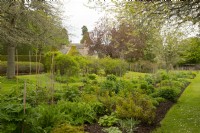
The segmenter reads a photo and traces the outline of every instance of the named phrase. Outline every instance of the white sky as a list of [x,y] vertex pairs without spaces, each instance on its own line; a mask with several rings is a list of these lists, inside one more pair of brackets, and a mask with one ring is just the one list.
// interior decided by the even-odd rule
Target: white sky
[[94,29],[95,23],[102,15],[103,14],[98,12],[93,9],[91,9],[85,6],[88,2],[88,0],[62,0],[63,5],[62,9],[64,12],[64,16],[65,16],[68,18],[63,21],[64,25],[67,25],[67,28],[70,34],[73,34],[70,36],[70,40],[74,43],[79,43],[82,37],[81,32],[82,32],[81,28],[83,25],[87,26],[88,30],[90,31]]

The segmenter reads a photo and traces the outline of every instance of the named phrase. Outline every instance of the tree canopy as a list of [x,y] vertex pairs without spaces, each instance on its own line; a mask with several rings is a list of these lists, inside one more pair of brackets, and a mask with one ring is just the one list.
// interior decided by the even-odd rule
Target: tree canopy
[[51,3],[43,0],[9,0],[7,1],[0,1],[0,7],[1,5],[0,14],[0,40],[4,42],[8,47],[8,68],[7,75],[9,78],[13,78],[15,74],[15,67],[14,62],[15,48],[17,45],[24,44],[33,44],[42,47],[48,44],[49,45],[57,44],[63,41],[67,43],[68,42],[68,38],[62,27],[60,19],[58,14],[57,13],[57,9],[53,7]]

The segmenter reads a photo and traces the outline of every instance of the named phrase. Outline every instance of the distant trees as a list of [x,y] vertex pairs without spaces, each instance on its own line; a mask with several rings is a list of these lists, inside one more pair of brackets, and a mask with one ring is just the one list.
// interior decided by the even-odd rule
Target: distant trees
[[0,14],[0,40],[4,42],[3,43],[7,45],[8,52],[7,71],[7,77],[12,79],[15,75],[15,50],[16,46],[27,44],[32,44],[36,45],[36,47],[40,45],[40,48],[44,47],[47,44],[55,44],[61,40],[63,39],[67,41],[68,41],[68,39],[62,30],[61,22],[59,17],[55,15],[55,8],[54,11],[52,7],[49,3],[49,2],[37,0],[32,1],[26,0],[14,0],[10,1],[0,1],[0,7],[1,5]]
[[142,59],[145,60],[149,60],[153,61],[155,57],[153,49],[152,50],[153,45],[157,45],[158,41],[161,41],[158,39],[156,40],[155,38],[159,38],[159,35],[157,35],[158,31],[151,29],[150,27],[146,28],[141,26],[139,27],[138,25],[127,20],[126,21],[110,22],[108,21],[113,21],[106,18],[102,18],[102,20],[96,25],[95,29],[91,32],[91,36],[90,37],[92,41],[92,44],[90,48],[91,51],[97,51],[97,52],[100,57],[109,56],[112,58],[122,58],[132,62]]
[[81,28],[82,30],[82,38],[80,42],[81,44],[90,45],[91,43],[90,35],[89,34],[88,29],[85,25]]
[[200,38],[198,37],[191,37],[193,38],[188,38],[181,41],[180,49],[181,51],[181,59],[183,59],[179,62],[182,64],[195,64],[200,63]]

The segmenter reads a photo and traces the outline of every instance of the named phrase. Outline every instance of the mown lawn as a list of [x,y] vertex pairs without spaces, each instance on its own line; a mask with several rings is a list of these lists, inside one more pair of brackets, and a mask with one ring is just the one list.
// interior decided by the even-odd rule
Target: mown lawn
[[192,80],[192,82],[186,89],[179,99],[177,103],[171,108],[165,117],[161,122],[161,127],[157,129],[154,133],[200,133],[200,74],[197,74],[196,78]]

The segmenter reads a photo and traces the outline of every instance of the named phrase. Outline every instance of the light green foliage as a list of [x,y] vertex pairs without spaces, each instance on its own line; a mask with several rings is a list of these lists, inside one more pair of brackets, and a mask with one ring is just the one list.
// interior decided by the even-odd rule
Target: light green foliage
[[131,93],[127,94],[123,93],[122,92],[121,97],[118,97],[116,107],[116,111],[117,115],[121,118],[133,118],[137,119],[150,123],[154,120],[155,114],[155,108],[153,104],[151,98],[144,94],[140,94],[139,92],[133,92],[135,93]]
[[196,37],[191,38],[187,39],[186,39],[181,42],[180,49],[182,50],[181,53],[182,61],[179,62],[182,64],[187,64],[187,63],[191,64],[195,64],[200,63],[200,38]]
[[78,62],[72,57],[74,56],[62,55],[58,55],[55,59],[57,71],[59,70],[59,73],[62,75],[66,74],[66,75],[70,76],[77,75],[80,69],[79,66]]
[[118,59],[113,59],[109,57],[105,57],[105,58],[100,59],[100,63],[102,68],[104,69],[106,74],[112,74],[120,76],[122,76],[127,70],[128,65],[126,61]]
[[117,124],[119,120],[116,116],[116,114],[112,113],[112,114],[108,116],[109,115],[104,115],[102,118],[101,116],[98,122],[101,126],[108,126],[109,127],[114,125]]
[[73,126],[69,124],[65,124],[67,123],[60,125],[59,125],[54,128],[51,132],[52,133],[84,133],[83,127],[81,126]]
[[88,77],[90,80],[95,80],[97,76],[96,74],[89,74]]
[[104,128],[103,131],[107,133],[122,133],[122,131],[117,127],[110,127],[108,128]]

